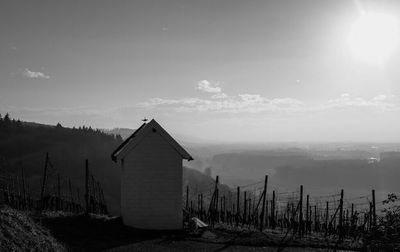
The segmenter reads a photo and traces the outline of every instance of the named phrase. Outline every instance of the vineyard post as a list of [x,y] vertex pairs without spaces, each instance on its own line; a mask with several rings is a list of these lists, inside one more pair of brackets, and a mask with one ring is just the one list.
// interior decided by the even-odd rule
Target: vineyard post
[[203,194],[200,194],[200,199],[201,207],[200,205],[201,216],[203,216]]
[[326,207],[325,222],[325,235],[326,237],[328,233],[329,223],[328,225],[329,219],[329,201],[326,201]]
[[221,216],[223,209],[223,207],[222,209],[223,205],[223,196],[221,196],[220,199],[219,210]]
[[240,225],[239,224],[240,210],[240,187],[237,187],[237,204],[236,219],[236,226]]
[[340,200],[340,204],[339,221],[339,238],[342,239],[343,237],[344,232],[343,227],[343,200],[344,192],[342,188],[341,193]]
[[22,182],[23,198],[23,209],[26,209],[26,203],[27,205],[26,196],[25,180],[24,172],[24,168],[25,167],[21,166],[21,174]]
[[247,194],[245,190],[244,192],[244,211],[243,216],[242,225],[246,223],[247,209]]
[[60,178],[60,174],[57,174],[57,193],[56,208],[57,210],[61,210],[61,187]]
[[299,231],[301,237],[303,234],[303,185],[301,185],[300,188],[300,193],[299,210]]
[[197,214],[200,219],[200,194],[198,194],[197,197]]
[[[236,214],[235,212],[236,208],[235,203],[232,203],[231,210],[233,217],[233,219],[235,215],[236,217],[235,213]],[[232,224],[235,220],[234,218],[232,221]]]
[[98,198],[96,194],[95,185],[95,180],[93,175],[91,175],[91,190],[90,188],[91,193],[90,202],[92,205],[92,209],[93,213],[97,213],[98,209],[97,208]]
[[215,200],[214,204],[215,204],[214,208],[215,212],[216,221],[219,221],[218,206],[219,194],[218,190],[219,176],[216,176],[215,191],[216,195],[215,193]]
[[256,208],[255,210],[255,206],[256,198],[254,193],[253,198],[252,203],[253,201],[252,205],[253,203],[252,207],[252,211],[253,215],[254,215]]
[[77,207],[82,206],[82,204],[80,196],[80,192],[79,188],[76,189],[77,193],[77,198],[78,204],[79,206]]
[[101,185],[99,181],[97,181],[97,189],[98,195],[99,207],[102,214],[105,210],[105,201],[102,188]]
[[309,217],[309,196],[307,193],[306,200],[306,218],[305,233],[307,234],[309,231],[309,220],[310,222]]
[[273,190],[273,192],[271,204],[271,221],[272,229],[275,229],[275,224],[276,226],[275,221],[275,190]]
[[232,193],[230,189],[228,193],[229,194],[228,203],[228,208],[227,213],[229,213],[229,224],[232,225],[233,223],[232,224],[232,219],[234,211],[234,208],[232,200]]
[[[269,202],[270,201],[266,200],[265,213],[265,225],[267,228],[270,224],[269,217],[269,209],[268,211],[269,207]],[[267,193],[265,197],[267,198]]]
[[9,179],[11,182],[9,190],[10,200],[12,206],[14,206],[15,202],[14,203],[15,195],[15,184],[14,179],[12,175],[11,176],[10,174]]
[[373,210],[373,206],[371,201],[369,204],[370,207],[368,216],[369,228],[370,233],[372,229],[373,216],[372,218]]
[[260,227],[260,231],[262,231],[264,226],[265,210],[266,197],[267,189],[268,175],[266,175],[265,178],[263,193],[263,200],[261,214]]
[[70,177],[68,180],[69,189],[70,197],[70,202],[73,206],[74,201],[72,191],[72,187]]
[[353,221],[354,223],[354,203],[352,203],[351,206],[351,226],[355,225],[354,224]]
[[16,184],[15,182],[16,188],[16,208],[18,208],[19,210],[21,203],[21,192],[20,187],[19,178],[18,174],[15,174],[15,178]]
[[248,206],[248,215],[247,220],[248,224],[250,224],[251,218],[251,213],[252,199],[250,198],[247,200],[249,201]]
[[100,193],[101,193],[102,201],[104,205],[104,210],[106,215],[108,213],[106,200],[105,199],[104,193],[102,187]]
[[86,159],[85,162],[85,213],[88,214],[89,212],[89,166],[88,159]]
[[222,211],[224,219],[223,221],[226,221],[226,197],[224,194],[223,199],[223,213]]
[[[232,204],[232,194],[231,190],[229,190],[228,195],[229,195],[228,200],[228,206],[231,206]],[[233,210],[232,208],[231,210]]]
[[48,152],[46,153],[45,164],[43,174],[41,190],[40,199],[40,210],[43,210],[44,204],[44,194],[46,183],[47,171],[49,159],[49,155]]
[[376,220],[376,208],[375,195],[375,191],[373,188],[372,193],[372,204],[373,210],[372,208],[373,212],[373,228],[375,228],[377,223]]
[[291,218],[292,216],[291,223],[291,229],[292,227],[294,232],[295,232],[294,225],[296,212],[295,214],[294,203],[292,200],[291,205]]
[[189,187],[187,184],[186,189],[186,210],[188,210],[188,209],[189,205],[188,207],[189,201]]
[[[7,185],[7,200],[8,204],[9,204],[13,203],[11,201],[12,197],[11,196],[11,185],[9,182]],[[9,181],[13,181],[10,179],[12,179],[10,175],[9,177]]]
[[225,217],[228,211],[227,210],[226,204],[228,200],[227,201],[225,194],[224,196],[224,213]]
[[317,225],[317,205],[315,205],[314,208],[314,231],[317,231],[318,230]]
[[312,216],[312,207],[313,206],[309,205],[309,216],[308,221],[309,219],[308,228],[308,233],[311,234],[311,230]]

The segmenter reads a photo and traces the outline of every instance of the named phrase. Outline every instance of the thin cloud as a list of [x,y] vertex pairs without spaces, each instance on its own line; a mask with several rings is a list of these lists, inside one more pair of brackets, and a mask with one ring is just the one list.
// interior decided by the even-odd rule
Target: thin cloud
[[190,97],[175,99],[153,98],[145,102],[137,104],[138,107],[144,108],[170,110],[178,112],[211,112],[234,113],[252,113],[271,112],[294,113],[300,113],[319,112],[336,110],[341,111],[348,110],[348,111],[364,109],[379,111],[391,111],[400,109],[400,103],[396,101],[394,96],[388,96],[381,94],[375,96],[369,99],[358,97],[354,97],[347,93],[342,93],[339,97],[315,104],[307,103],[297,99],[289,97],[282,97],[268,98],[258,94],[240,94],[233,96],[228,95],[222,92],[218,82],[210,82],[206,80],[198,81],[197,89],[211,94],[209,98],[200,98]]
[[388,97],[388,96],[381,94],[382,95],[378,95],[374,97],[373,98],[374,101],[383,101],[387,99]]
[[46,79],[50,79],[50,76],[45,74],[41,72],[37,72],[31,71],[27,68],[26,68],[23,73],[24,76],[28,78],[31,78],[35,79],[39,78]]
[[197,89],[203,92],[212,93],[220,93],[222,90],[219,83],[217,82],[211,82],[207,80],[202,80],[198,82],[197,85],[196,89]]
[[379,111],[391,111],[400,109],[400,104],[393,99],[389,99],[384,95],[379,95],[369,99],[358,97],[353,97],[348,94],[343,94],[338,98],[329,100],[323,103],[315,104],[309,104],[297,99],[288,97],[269,98],[256,94],[240,94],[236,96],[228,96],[225,94],[218,100],[215,94],[210,99],[192,98],[171,99],[153,98],[146,102],[139,103],[137,107],[152,109],[161,109],[172,110],[178,112],[211,112],[234,113],[252,113],[271,112],[294,113],[319,112],[324,111],[338,110],[342,111],[344,110],[365,109]]
[[192,111],[205,112],[207,111],[212,112],[239,113],[243,112],[254,113],[270,111],[280,111],[285,112],[296,111],[303,107],[304,103],[298,100],[291,98],[281,98],[269,99],[256,94],[242,94],[237,96],[227,97],[227,96],[223,99],[209,99],[191,98],[173,99],[153,98],[146,102],[141,103],[137,106],[145,108],[152,108],[171,109],[178,112],[188,112]]
[[228,97],[228,95],[224,93],[217,93],[213,95],[212,94],[211,98],[216,99],[224,99]]
[[326,108],[368,108],[382,110],[386,111],[387,110],[395,110],[399,109],[399,104],[395,101],[394,96],[387,96],[383,94],[378,95],[370,99],[366,99],[361,97],[354,97],[349,94],[345,93],[338,98],[329,100],[325,107]]

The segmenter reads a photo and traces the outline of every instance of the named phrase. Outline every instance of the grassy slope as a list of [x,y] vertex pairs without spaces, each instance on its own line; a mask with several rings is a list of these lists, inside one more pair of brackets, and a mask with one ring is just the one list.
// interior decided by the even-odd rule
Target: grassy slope
[[48,230],[35,222],[24,212],[17,211],[5,206],[0,206],[0,251],[66,251],[66,249],[50,234]]

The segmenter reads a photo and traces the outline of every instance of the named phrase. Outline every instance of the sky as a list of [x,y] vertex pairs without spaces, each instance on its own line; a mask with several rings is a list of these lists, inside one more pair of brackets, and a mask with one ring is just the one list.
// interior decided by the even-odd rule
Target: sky
[[[400,63],[400,44],[397,36],[400,17],[400,1],[302,0],[257,1],[211,0],[107,1],[103,0],[73,1],[35,1],[1,0],[0,5],[0,112],[22,120],[51,124],[59,123],[68,127],[85,125],[100,128],[128,127],[137,129],[143,118],[154,118],[166,129],[172,133],[213,142],[342,141],[400,142]],[[366,13],[373,13],[372,22],[357,27],[358,20]],[[389,38],[384,32],[393,25]],[[363,29],[373,33],[364,37]]]

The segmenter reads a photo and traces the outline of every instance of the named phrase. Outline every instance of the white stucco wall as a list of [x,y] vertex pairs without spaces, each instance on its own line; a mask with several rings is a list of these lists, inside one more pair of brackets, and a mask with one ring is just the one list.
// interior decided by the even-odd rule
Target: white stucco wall
[[173,230],[182,229],[182,157],[156,132],[149,132],[147,136],[132,150],[123,158],[123,162],[121,184],[121,210],[124,224],[138,228],[146,229]]

